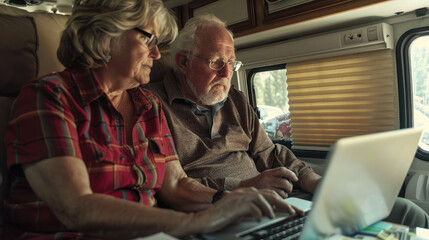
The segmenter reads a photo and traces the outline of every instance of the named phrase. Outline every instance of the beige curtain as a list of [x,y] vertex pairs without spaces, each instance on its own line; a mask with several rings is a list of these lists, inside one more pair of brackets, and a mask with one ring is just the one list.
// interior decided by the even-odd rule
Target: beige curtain
[[314,60],[292,63],[287,63],[287,84],[291,118],[292,140],[294,149],[313,149],[326,150],[339,138],[397,129],[399,125],[399,114],[396,87],[397,82],[393,54],[393,50],[388,49]]

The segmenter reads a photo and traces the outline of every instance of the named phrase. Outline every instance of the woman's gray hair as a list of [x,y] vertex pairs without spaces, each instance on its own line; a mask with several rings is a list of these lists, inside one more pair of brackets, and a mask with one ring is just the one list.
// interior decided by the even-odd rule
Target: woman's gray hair
[[115,43],[123,32],[143,25],[147,25],[154,21],[157,28],[159,41],[173,41],[177,35],[177,26],[175,17],[171,13],[163,4],[161,0],[75,0],[72,13],[66,24],[66,27],[62,34],[59,48],[57,54],[60,62],[67,68],[78,66],[86,68],[96,68],[104,66],[110,57],[110,42]]
[[197,16],[188,20],[183,28],[180,32],[176,39],[171,46],[171,54],[173,66],[177,72],[177,65],[174,58],[177,52],[184,52],[190,54],[194,54],[198,53],[197,39],[195,37],[197,30],[209,26],[217,26],[225,28],[228,33],[233,41],[233,34],[227,27],[225,22],[221,20],[213,14],[206,14],[204,15]]

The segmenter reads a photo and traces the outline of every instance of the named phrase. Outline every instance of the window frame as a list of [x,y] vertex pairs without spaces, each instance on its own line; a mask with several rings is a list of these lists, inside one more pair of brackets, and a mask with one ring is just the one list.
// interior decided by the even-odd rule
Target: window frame
[[[285,69],[287,65],[285,62],[281,64],[276,64],[268,66],[258,67],[246,70],[247,81],[248,99],[250,104],[255,112],[257,112],[257,107],[255,90],[254,85],[254,75],[260,72],[271,71]],[[325,159],[329,151],[309,150],[300,150],[292,149],[293,143],[291,140],[271,140],[276,144],[280,144],[285,146],[292,150],[294,154],[298,157],[314,158]]]
[[[395,51],[396,53],[397,70],[398,88],[399,107],[400,121],[400,128],[409,128],[413,127],[413,107],[412,100],[413,98],[410,66],[409,57],[409,48],[413,41],[420,37],[429,36],[429,27],[423,27],[410,30],[401,35],[397,43]],[[419,147],[416,153],[416,157],[421,160],[429,162],[429,151],[426,151]]]

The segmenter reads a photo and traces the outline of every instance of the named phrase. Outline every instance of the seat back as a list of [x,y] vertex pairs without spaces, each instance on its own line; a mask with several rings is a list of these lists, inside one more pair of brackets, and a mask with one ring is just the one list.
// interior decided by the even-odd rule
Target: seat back
[[[0,137],[1,135],[0,142],[0,198],[1,202],[0,207],[0,216],[5,216],[4,215],[3,208],[3,200],[7,193],[8,180],[6,164],[6,152],[4,151],[5,147],[4,138],[6,125],[13,99],[8,97],[0,96]],[[3,217],[0,217],[0,230],[3,223]]]
[[8,6],[0,5],[0,108],[0,202],[0,231],[3,224],[4,209],[3,211],[3,201],[7,193],[8,181],[6,163],[5,140],[5,130],[10,114],[11,107],[14,100],[25,82],[39,76],[55,71],[59,71],[64,68],[58,60],[56,56],[56,52],[59,45],[60,36],[68,17],[67,16],[44,13],[32,13],[16,8]]

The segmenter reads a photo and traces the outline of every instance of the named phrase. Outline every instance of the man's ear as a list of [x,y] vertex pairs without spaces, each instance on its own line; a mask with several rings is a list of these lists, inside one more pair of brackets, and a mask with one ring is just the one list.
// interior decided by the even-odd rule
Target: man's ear
[[183,74],[186,74],[187,70],[187,65],[189,64],[189,60],[186,53],[182,52],[177,52],[175,56],[175,59],[178,70]]

